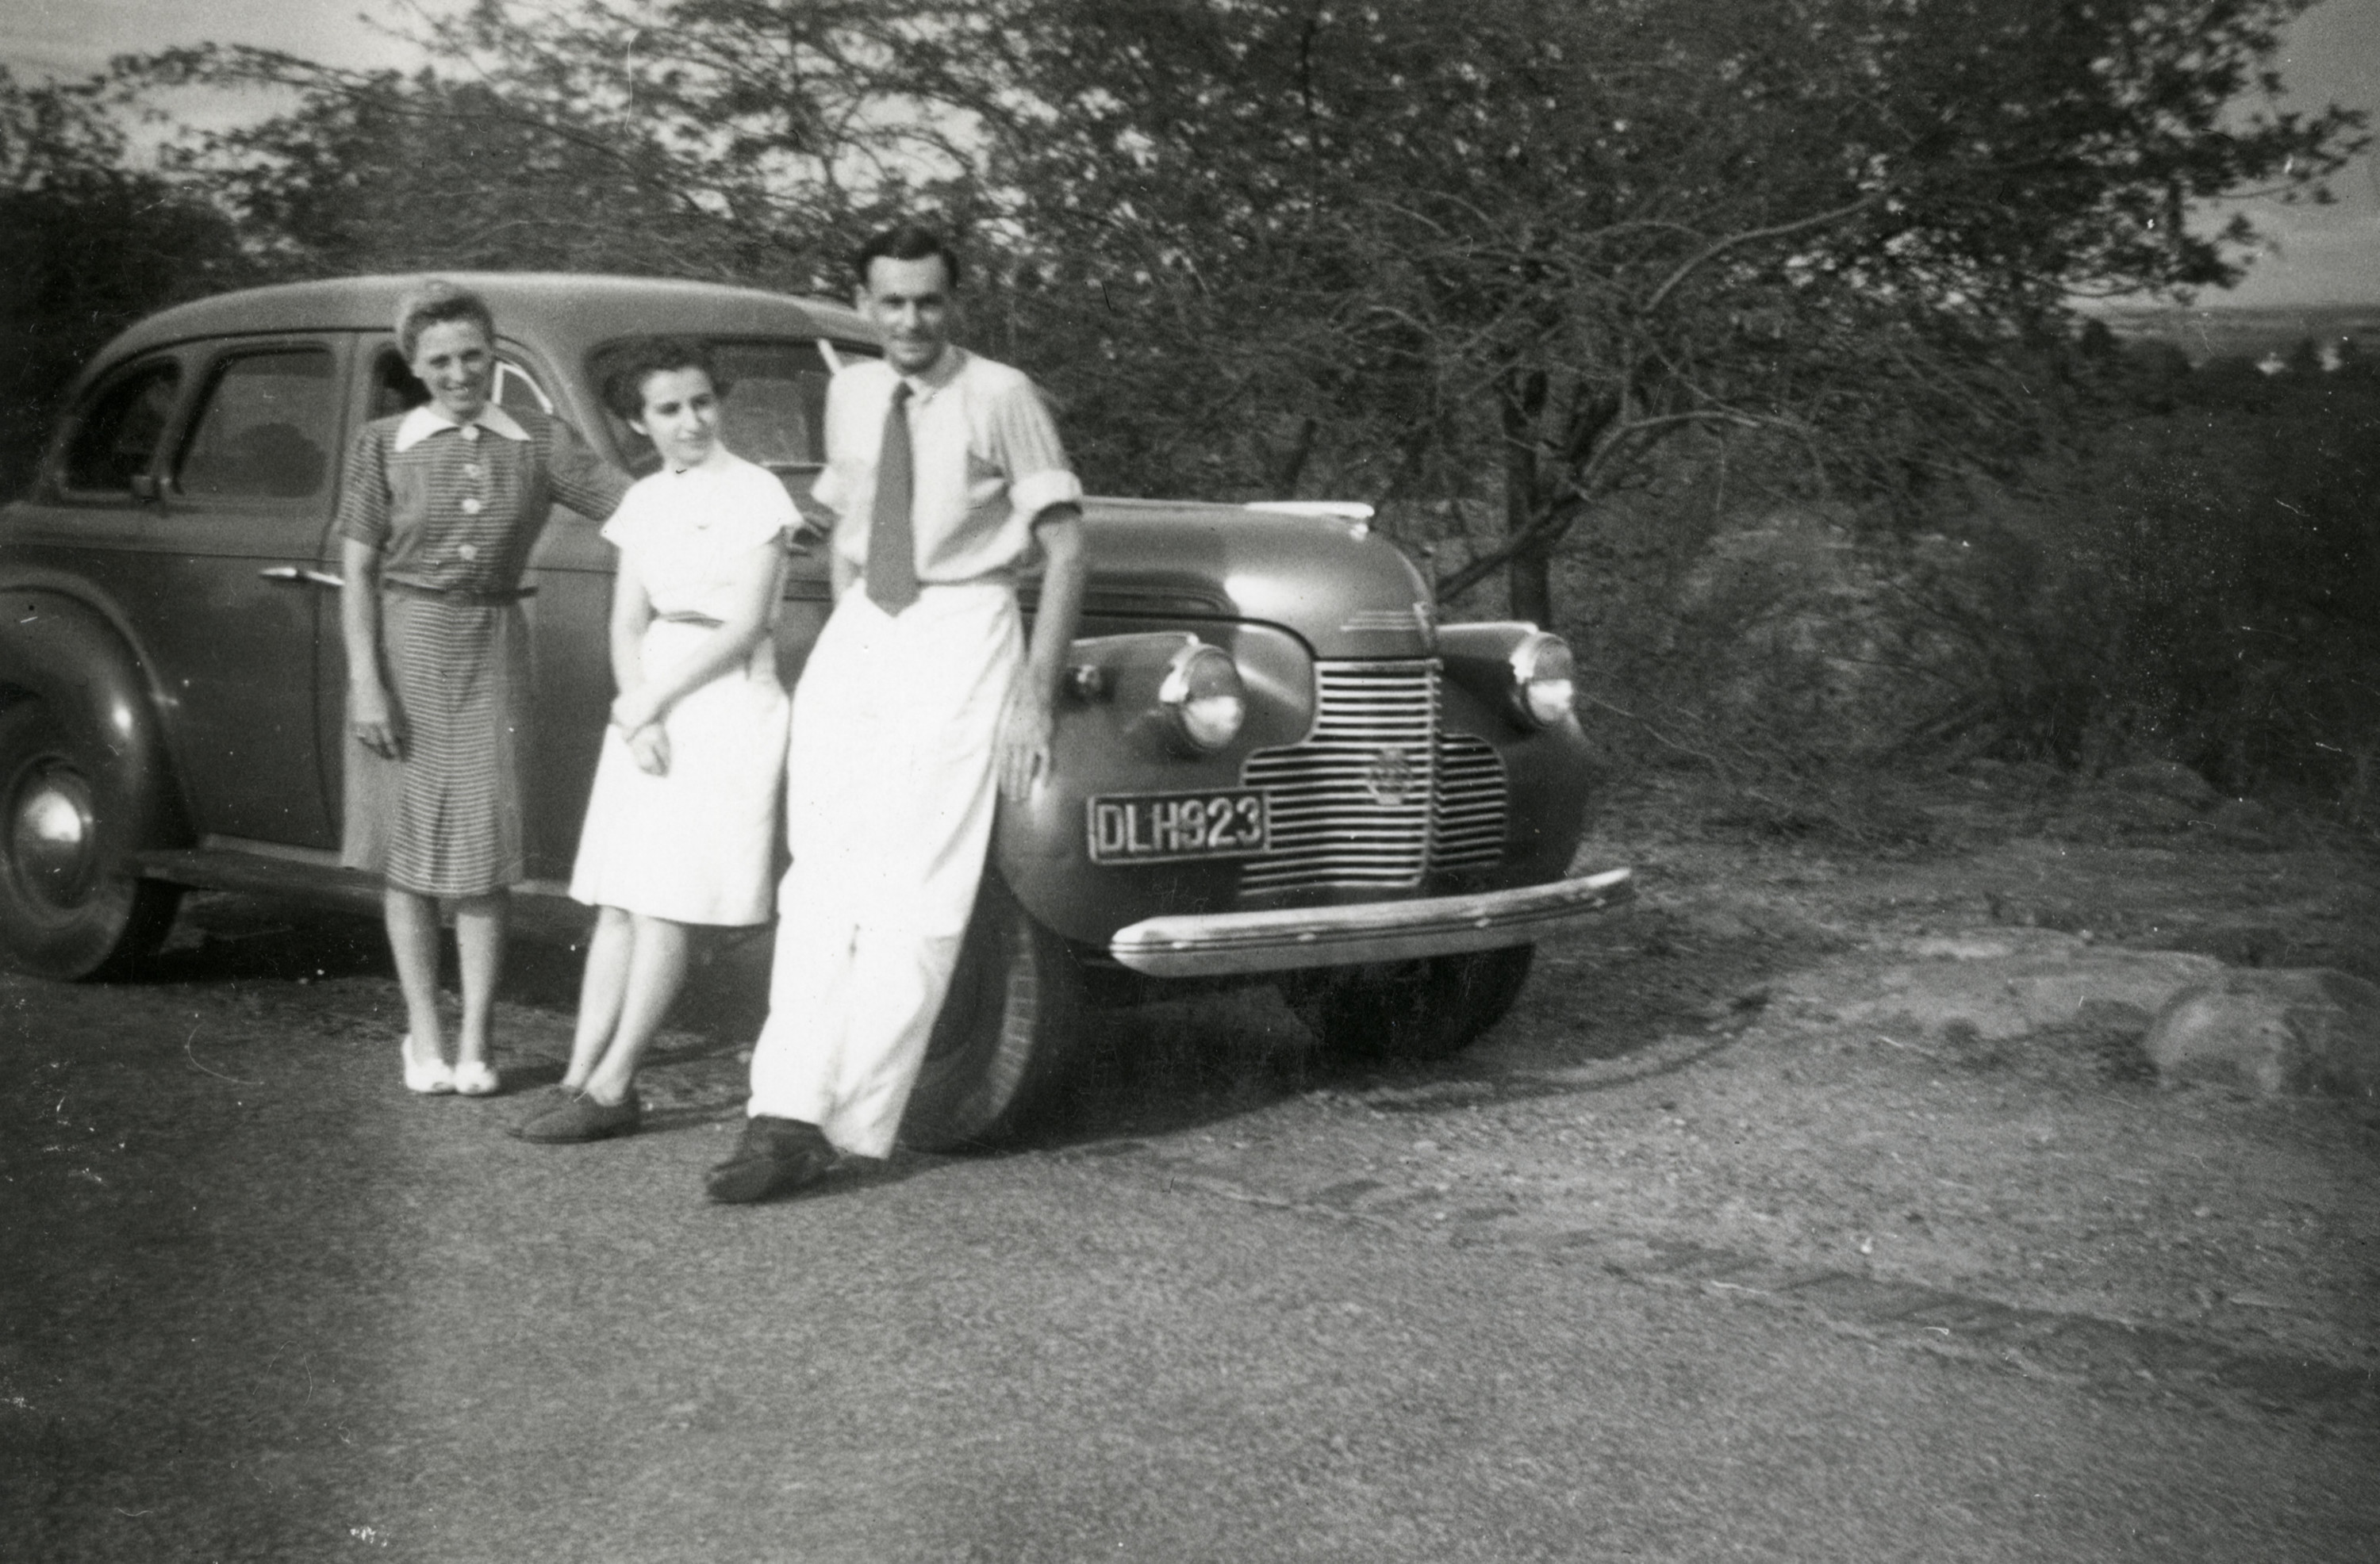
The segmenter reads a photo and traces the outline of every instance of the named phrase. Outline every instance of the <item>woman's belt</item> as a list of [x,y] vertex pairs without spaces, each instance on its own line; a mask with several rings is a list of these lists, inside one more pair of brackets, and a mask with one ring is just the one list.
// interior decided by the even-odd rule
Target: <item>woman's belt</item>
[[454,603],[465,606],[490,607],[508,606],[536,594],[538,588],[533,586],[491,590],[433,587],[393,577],[382,577],[383,589],[409,597]]
[[720,628],[725,621],[701,613],[688,611],[656,614],[657,622],[688,624],[707,628]]

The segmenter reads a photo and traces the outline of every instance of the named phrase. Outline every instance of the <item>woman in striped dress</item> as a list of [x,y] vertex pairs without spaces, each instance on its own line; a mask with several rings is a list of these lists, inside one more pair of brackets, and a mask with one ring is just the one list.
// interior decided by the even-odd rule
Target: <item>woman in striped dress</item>
[[[627,486],[565,421],[491,404],[496,329],[479,295],[432,281],[401,300],[395,329],[400,351],[432,396],[429,404],[365,426],[347,455],[337,524],[343,541],[342,623],[349,672],[344,863],[382,875],[386,924],[408,1015],[403,1071],[409,1090],[491,1096],[499,1085],[489,1061],[488,1024],[502,959],[507,888],[525,877],[520,790],[531,695],[520,576],[554,501],[598,520],[610,516]],[[455,1060],[448,1063],[437,1003],[437,952],[442,902],[454,910],[463,995]]]

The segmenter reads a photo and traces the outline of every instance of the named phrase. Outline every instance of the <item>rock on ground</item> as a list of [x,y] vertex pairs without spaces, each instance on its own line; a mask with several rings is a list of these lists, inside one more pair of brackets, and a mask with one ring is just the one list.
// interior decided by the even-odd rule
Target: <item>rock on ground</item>
[[2380,1099],[2380,986],[2329,968],[2235,971],[2216,981],[2192,986],[2173,997],[2154,1023],[2143,1045],[2164,1084],[2207,1079],[2241,1085],[2266,1097],[2323,1095]]
[[2179,952],[2137,951],[2098,946],[2079,938],[2047,931],[2009,930],[1988,935],[1920,939],[1905,948],[1915,960],[1894,964],[1863,976],[1862,992],[1836,996],[1831,1009],[1840,1021],[1856,1026],[1906,1027],[1937,1035],[1960,1025],[1986,1039],[2012,1038],[2073,1022],[2090,1001],[2122,1005],[2146,1021],[2180,992],[2205,985],[2220,976],[2224,967],[2212,957]]

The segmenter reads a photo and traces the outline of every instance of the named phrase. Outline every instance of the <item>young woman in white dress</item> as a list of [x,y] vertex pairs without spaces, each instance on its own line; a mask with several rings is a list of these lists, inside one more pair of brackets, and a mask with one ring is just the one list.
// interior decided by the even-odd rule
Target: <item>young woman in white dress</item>
[[662,467],[635,484],[601,533],[621,551],[609,632],[617,694],[606,731],[570,892],[599,910],[584,976],[572,1056],[557,1095],[517,1126],[522,1139],[543,1143],[584,1142],[633,1132],[642,1114],[634,1082],[638,1061],[684,982],[693,927],[759,925],[771,915],[789,711],[771,638],[788,533],[799,516],[777,477],[727,451],[719,439],[720,393],[707,353],[696,343],[661,338],[638,345],[605,388],[607,400],[662,455]]

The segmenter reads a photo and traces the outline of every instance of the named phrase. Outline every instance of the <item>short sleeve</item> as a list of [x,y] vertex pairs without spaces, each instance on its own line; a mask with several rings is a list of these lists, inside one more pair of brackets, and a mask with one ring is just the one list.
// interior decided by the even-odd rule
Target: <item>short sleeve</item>
[[648,478],[631,485],[602,524],[598,534],[606,541],[624,552],[640,544],[650,528],[649,517],[653,512],[653,479]]
[[734,551],[755,549],[771,541],[799,525],[799,513],[780,480],[767,469],[747,462],[734,470],[735,483],[719,513],[710,519],[713,535],[722,548]]
[[552,429],[549,473],[553,496],[571,509],[600,522],[613,515],[631,486],[627,479],[601,458],[569,422],[556,417],[551,420]]
[[378,427],[369,424],[358,431],[350,444],[343,477],[335,527],[341,537],[379,548],[384,545],[391,530],[391,499],[386,463],[387,446]]
[[1053,419],[1037,386],[1020,373],[993,398],[990,419],[995,445],[1009,479],[1010,499],[1015,515],[1028,521],[1053,505],[1080,503],[1084,491],[1067,459]]

